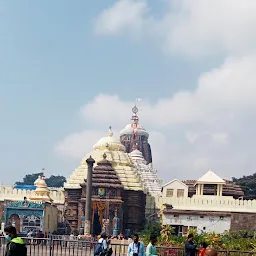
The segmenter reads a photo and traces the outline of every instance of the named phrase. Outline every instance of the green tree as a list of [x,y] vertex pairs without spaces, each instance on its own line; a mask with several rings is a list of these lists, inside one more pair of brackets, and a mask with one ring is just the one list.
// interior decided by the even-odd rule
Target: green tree
[[[46,183],[48,187],[63,187],[64,183],[65,181],[66,183],[66,179],[64,176],[56,175],[58,176],[52,175],[50,177],[45,179]],[[14,184],[19,185],[34,185],[35,180],[39,177],[37,176],[44,176],[44,173],[42,172],[38,173],[29,174],[25,175],[22,182],[17,182]]]
[[43,176],[43,172],[39,172],[41,173],[36,173],[24,175],[26,176],[24,177],[22,182],[17,182],[14,184],[19,185],[34,185],[35,180],[39,177],[37,176]]
[[53,175],[51,176],[47,179],[46,180],[47,185],[50,187],[63,187],[64,183],[65,181],[66,183],[66,178],[63,176],[59,176],[61,175],[55,176]]
[[256,173],[255,173],[252,175],[244,176],[240,178],[237,178],[233,177],[232,180],[235,184],[240,185],[243,190],[246,196],[256,196]]

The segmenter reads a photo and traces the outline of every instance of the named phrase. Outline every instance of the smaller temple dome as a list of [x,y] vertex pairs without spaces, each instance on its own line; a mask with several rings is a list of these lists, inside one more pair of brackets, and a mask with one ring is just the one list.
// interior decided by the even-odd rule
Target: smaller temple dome
[[34,191],[30,197],[30,200],[45,201],[51,202],[53,200],[50,197],[50,192],[45,181],[44,177],[40,176],[39,176],[37,180],[34,183],[34,184],[36,187],[35,191]]
[[133,160],[137,161],[141,161],[146,163],[146,161],[143,156],[142,152],[137,149],[134,150],[129,154]]
[[108,149],[112,151],[125,151],[125,147],[121,144],[120,140],[114,137],[113,138],[113,133],[111,129],[111,127],[109,127],[109,129],[108,136],[101,138],[93,147],[94,150],[101,150]]
[[201,177],[197,180],[195,184],[225,184],[225,181],[216,174],[210,169],[209,169],[207,173],[206,173]]

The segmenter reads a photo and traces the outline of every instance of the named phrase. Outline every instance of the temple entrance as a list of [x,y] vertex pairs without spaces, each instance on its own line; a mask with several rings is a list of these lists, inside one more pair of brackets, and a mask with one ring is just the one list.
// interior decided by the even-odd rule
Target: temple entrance
[[28,232],[32,230],[33,231],[37,232],[41,230],[42,230],[41,225],[41,217],[34,215],[28,215],[23,217],[23,226],[22,231],[27,233]]
[[9,218],[7,223],[9,224],[7,225],[11,225],[15,227],[18,232],[22,231],[21,230],[21,223],[20,218],[18,214],[12,214]]

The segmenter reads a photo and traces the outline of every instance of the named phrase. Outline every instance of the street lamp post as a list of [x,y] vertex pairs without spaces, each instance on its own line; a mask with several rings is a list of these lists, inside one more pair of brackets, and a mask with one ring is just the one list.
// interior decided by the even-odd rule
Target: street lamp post
[[92,181],[93,165],[95,162],[95,161],[91,156],[86,160],[88,167],[87,177],[86,194],[86,200],[85,217],[84,234],[86,235],[90,235],[91,233],[92,212],[91,210],[92,206]]

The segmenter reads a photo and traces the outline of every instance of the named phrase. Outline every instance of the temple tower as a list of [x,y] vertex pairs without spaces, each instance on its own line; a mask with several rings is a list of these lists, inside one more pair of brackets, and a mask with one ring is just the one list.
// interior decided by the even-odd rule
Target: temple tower
[[146,160],[147,164],[152,163],[152,156],[150,144],[148,142],[149,135],[146,131],[139,123],[139,119],[137,113],[138,113],[138,109],[136,105],[135,105],[132,110],[133,114],[131,119],[131,123],[126,126],[120,133],[120,139],[121,143],[125,146],[125,149],[127,153],[131,153],[133,150],[137,149],[142,152],[143,156]]

